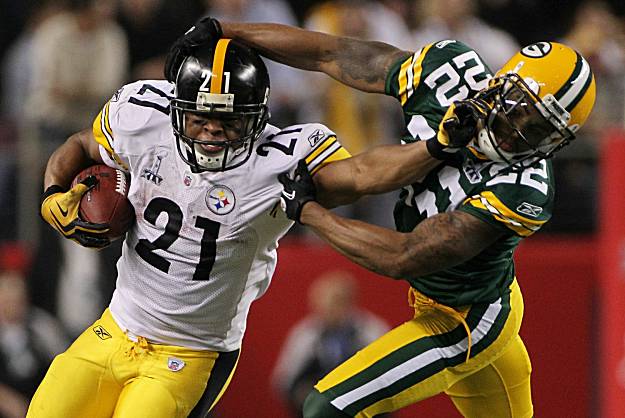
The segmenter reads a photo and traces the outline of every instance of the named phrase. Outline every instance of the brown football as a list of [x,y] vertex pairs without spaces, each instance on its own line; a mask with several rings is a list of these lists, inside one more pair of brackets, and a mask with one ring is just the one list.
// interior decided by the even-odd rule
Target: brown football
[[83,220],[95,223],[106,223],[110,225],[107,235],[112,241],[121,237],[131,228],[135,218],[134,209],[127,197],[130,184],[129,179],[123,171],[102,164],[87,167],[77,175],[72,182],[72,187],[92,174],[98,179],[98,183],[82,197],[79,214]]

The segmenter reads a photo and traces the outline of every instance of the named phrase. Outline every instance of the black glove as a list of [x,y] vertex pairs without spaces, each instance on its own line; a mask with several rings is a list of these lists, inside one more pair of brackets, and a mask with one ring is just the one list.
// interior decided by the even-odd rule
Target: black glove
[[441,160],[456,160],[455,153],[466,146],[477,135],[478,121],[481,119],[485,119],[490,109],[489,105],[484,101],[480,99],[468,99],[453,103],[448,109],[439,126],[438,135],[430,139],[426,143],[428,151],[434,158]]
[[97,248],[103,248],[109,245],[110,241],[106,234],[109,228],[107,224],[99,224],[83,221],[79,216],[79,206],[82,198],[85,193],[96,185],[98,181],[95,176],[89,176],[81,182],[77,184],[68,191],[57,185],[49,186],[41,197],[41,204],[40,213],[43,219],[66,238],[74,240],[84,247]]
[[179,68],[186,57],[190,55],[195,47],[211,41],[216,41],[224,35],[219,21],[208,16],[201,19],[184,34],[176,40],[169,50],[166,59],[164,70],[164,74],[166,79],[171,82],[175,82]]
[[300,217],[303,206],[310,201],[315,201],[316,197],[316,189],[311,175],[308,170],[305,160],[301,159],[298,164],[292,179],[287,173],[278,174],[278,179],[283,186],[283,191],[281,195],[281,206],[289,219],[296,221],[301,224]]

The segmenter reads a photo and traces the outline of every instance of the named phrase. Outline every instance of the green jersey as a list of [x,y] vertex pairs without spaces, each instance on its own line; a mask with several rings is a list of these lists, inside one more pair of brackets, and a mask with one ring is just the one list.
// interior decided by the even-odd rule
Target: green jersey
[[[413,287],[441,303],[451,306],[459,306],[482,302],[492,302],[506,292],[514,277],[513,252],[521,239],[534,233],[551,217],[554,189],[551,161],[544,160],[522,171],[503,170],[507,165],[487,160],[475,147],[462,150],[462,166],[441,165],[418,182],[404,188],[401,193],[394,212],[397,229],[403,232],[411,231],[423,220],[436,214],[456,210],[467,212],[505,232],[501,238],[470,260],[448,269],[424,276],[407,278]],[[486,87],[492,74],[475,51],[460,42],[447,40],[428,45],[411,56],[396,63],[386,79],[386,93],[397,98],[402,105],[407,132],[402,141],[409,142],[428,139],[435,136],[446,110],[453,102],[471,97],[478,91]]]

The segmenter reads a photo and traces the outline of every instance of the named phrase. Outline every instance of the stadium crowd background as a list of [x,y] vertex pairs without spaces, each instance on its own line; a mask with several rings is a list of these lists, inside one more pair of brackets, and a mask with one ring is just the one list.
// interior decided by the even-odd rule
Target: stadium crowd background
[[[597,79],[597,102],[593,115],[576,141],[554,159],[558,193],[553,218],[539,235],[593,236],[598,229],[598,207],[599,159],[606,132],[624,127],[625,115],[625,1],[615,0],[605,2],[581,0],[341,0],[334,1],[286,0],[0,0],[1,105],[0,110],[0,400],[6,384],[28,399],[52,355],[65,344],[60,334],[73,337],[96,318],[108,301],[115,276],[114,260],[119,253],[119,243],[97,254],[68,246],[40,221],[38,213],[43,169],[51,151],[72,132],[88,127],[102,105],[123,83],[140,78],[161,78],[166,48],[200,16],[208,14],[223,20],[279,22],[335,33],[384,41],[414,51],[423,44],[445,38],[459,39],[474,47],[495,70],[522,45],[544,39],[561,40],[579,51],[589,60]],[[346,147],[354,154],[375,144],[394,142],[401,117],[395,106],[386,106],[388,98],[360,94],[319,75],[302,72],[271,63],[269,67],[272,85],[270,104],[273,124],[284,125],[299,121],[321,121],[336,131]],[[345,214],[389,227],[395,194],[367,199],[341,211]],[[13,338],[16,333],[3,327],[3,319],[18,310],[34,312],[28,339]],[[294,241],[319,244],[301,228],[291,232]],[[12,417],[9,411],[0,404],[0,417]],[[30,365],[13,371],[10,364]]]

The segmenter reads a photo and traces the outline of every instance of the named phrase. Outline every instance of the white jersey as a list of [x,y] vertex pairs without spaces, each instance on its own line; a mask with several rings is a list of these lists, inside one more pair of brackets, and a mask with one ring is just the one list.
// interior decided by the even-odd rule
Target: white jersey
[[305,157],[312,174],[328,162],[350,157],[331,131],[321,124],[296,125],[281,130],[269,124],[255,144],[250,159],[237,168],[222,172],[193,173],[179,156],[169,114],[169,98],[173,92],[173,84],[160,80],[134,82],[119,90],[105,106],[94,122],[93,131],[107,165],[123,169],[131,176],[129,198],[135,210],[136,223],[126,235],[121,257],[117,263],[118,277],[110,308],[112,315],[121,328],[156,343],[219,351],[230,351],[240,348],[250,304],[267,290],[276,265],[278,241],[293,224],[277,206],[282,189],[277,177],[279,173],[294,170],[299,160]]

